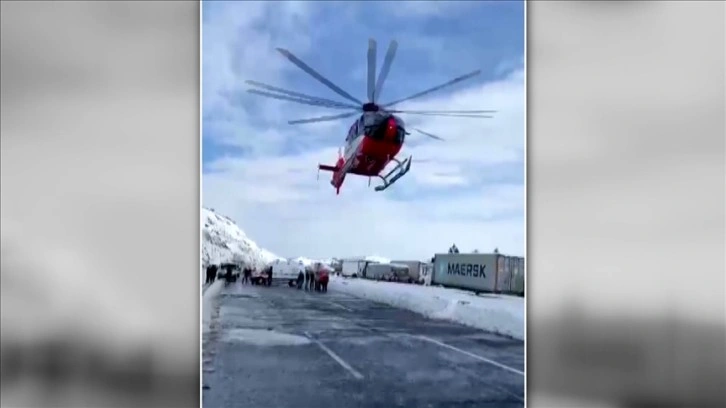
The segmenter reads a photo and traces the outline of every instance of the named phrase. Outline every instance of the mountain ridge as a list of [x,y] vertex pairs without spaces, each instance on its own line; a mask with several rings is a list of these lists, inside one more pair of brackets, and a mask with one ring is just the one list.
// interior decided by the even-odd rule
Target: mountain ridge
[[228,263],[243,263],[260,268],[278,259],[285,259],[262,247],[246,235],[244,231],[230,217],[217,213],[214,209],[202,207],[202,265]]

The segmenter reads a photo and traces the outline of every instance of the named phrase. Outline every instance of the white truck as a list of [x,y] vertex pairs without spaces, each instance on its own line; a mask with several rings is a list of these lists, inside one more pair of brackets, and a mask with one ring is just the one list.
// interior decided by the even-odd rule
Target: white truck
[[277,260],[272,263],[272,277],[273,281],[287,282],[288,286],[294,286],[300,272],[304,273],[305,267],[301,261],[293,261]]
[[341,275],[344,277],[359,277],[362,267],[366,262],[365,260],[354,259],[342,260]]

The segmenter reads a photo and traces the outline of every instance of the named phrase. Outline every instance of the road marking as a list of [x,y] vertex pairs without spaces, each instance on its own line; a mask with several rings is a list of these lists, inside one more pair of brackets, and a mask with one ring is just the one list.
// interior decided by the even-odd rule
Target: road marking
[[426,336],[420,335],[413,335],[411,336],[420,339],[460,353],[489,364],[510,372],[524,376],[525,374],[524,372],[492,360],[447,344]]
[[353,375],[355,378],[360,380],[364,378],[362,374],[353,368],[344,360],[326,346],[321,342],[313,338],[308,332],[304,332],[305,336],[309,338],[313,342],[324,351],[334,360],[340,365]]
[[[343,310],[350,312],[354,312],[356,311],[348,307],[333,301],[324,299],[324,302]],[[316,299],[320,298],[319,296],[309,292],[310,291],[305,291],[304,297],[305,296],[310,299],[316,298]]]
[[[516,399],[521,402],[524,402],[524,398],[516,393],[510,391],[504,387],[490,382],[485,385],[486,386],[495,389],[508,395]],[[477,377],[480,375],[470,368],[458,367],[458,369],[464,372],[473,377]]]
[[345,310],[350,312],[354,312],[354,310],[350,308],[332,301],[330,301],[326,302],[343,310]]

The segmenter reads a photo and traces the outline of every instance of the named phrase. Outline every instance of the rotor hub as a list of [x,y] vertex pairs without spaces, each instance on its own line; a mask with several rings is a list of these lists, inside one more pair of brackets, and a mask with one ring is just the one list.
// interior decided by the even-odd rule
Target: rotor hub
[[378,112],[380,108],[375,103],[369,102],[370,103],[365,103],[362,107],[363,111],[366,112]]

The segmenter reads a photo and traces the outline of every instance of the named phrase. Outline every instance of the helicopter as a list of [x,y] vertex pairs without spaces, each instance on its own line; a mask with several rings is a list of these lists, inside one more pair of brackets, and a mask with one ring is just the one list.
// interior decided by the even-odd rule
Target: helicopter
[[[377,41],[369,38],[367,54],[367,102],[361,101],[336,85],[286,49],[276,48],[279,53],[299,68],[350,103],[310,95],[251,80],[245,82],[254,89],[247,89],[249,93],[276,99],[331,109],[348,110],[343,113],[288,121],[289,125],[294,125],[339,120],[359,115],[349,128],[343,148],[339,148],[337,161],[334,165],[318,164],[318,172],[325,171],[333,173],[330,183],[335,189],[338,195],[347,175],[354,175],[368,177],[368,186],[374,177],[381,179],[383,183],[373,188],[379,192],[387,189],[410,171],[413,159],[412,155],[402,160],[397,158],[409,133],[400,114],[414,115],[469,118],[492,118],[495,110],[402,110],[392,109],[395,105],[425,96],[481,74],[478,70],[459,76],[441,84],[402,98],[386,103],[378,102],[398,48],[398,43],[394,39],[390,42],[381,67],[380,74],[376,76],[377,60]],[[445,140],[436,135],[419,129],[413,129],[420,134],[439,141]],[[396,163],[390,171],[384,171],[392,163]]]

